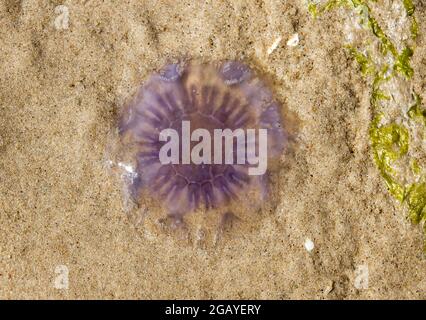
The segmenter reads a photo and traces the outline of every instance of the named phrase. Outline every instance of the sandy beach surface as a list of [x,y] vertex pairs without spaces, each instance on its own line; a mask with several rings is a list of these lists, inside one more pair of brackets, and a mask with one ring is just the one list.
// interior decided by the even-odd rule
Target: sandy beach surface
[[[410,224],[402,206],[390,196],[371,156],[368,131],[371,118],[369,88],[356,63],[344,47],[343,11],[313,19],[304,1],[295,0],[237,1],[136,1],[66,1],[0,0],[0,298],[75,299],[233,298],[284,299],[426,299],[426,264],[421,227]],[[273,190],[280,200],[273,212],[260,212],[255,227],[232,228],[218,245],[203,247],[194,242],[184,243],[175,236],[153,233],[130,219],[126,211],[121,182],[108,168],[108,143],[121,107],[150,74],[168,62],[182,58],[196,58],[206,61],[243,60],[270,81],[276,97],[297,123],[296,139],[286,157],[284,170],[280,177],[280,190]],[[426,102],[425,20],[426,5],[415,0],[419,34],[413,59],[414,85]],[[298,44],[287,43],[297,32]]]

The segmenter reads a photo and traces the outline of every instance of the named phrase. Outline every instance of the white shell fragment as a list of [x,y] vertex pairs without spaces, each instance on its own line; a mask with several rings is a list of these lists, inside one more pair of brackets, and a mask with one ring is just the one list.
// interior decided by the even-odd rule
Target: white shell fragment
[[294,47],[298,45],[299,43],[299,37],[298,33],[293,34],[290,38],[289,38],[287,42],[287,46]]
[[282,37],[280,36],[278,37],[277,37],[273,43],[267,50],[267,54],[269,55],[277,48],[280,43],[282,39]]

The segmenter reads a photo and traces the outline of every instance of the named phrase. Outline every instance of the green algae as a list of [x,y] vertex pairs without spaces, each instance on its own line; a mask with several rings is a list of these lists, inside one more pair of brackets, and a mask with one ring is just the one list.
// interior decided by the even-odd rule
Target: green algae
[[388,74],[389,67],[386,63],[380,71],[375,73],[372,85],[372,90],[370,102],[371,105],[374,109],[374,111],[377,111],[380,106],[379,103],[382,100],[390,100],[391,98],[390,96],[386,94],[383,90],[380,89],[380,86],[385,82],[389,80],[390,80],[391,76],[386,76],[387,72]]
[[413,68],[410,65],[410,60],[414,53],[414,52],[411,48],[407,46],[402,51],[397,57],[394,67],[394,70],[400,73],[406,77],[408,79],[409,79],[413,76],[414,72]]
[[[405,203],[408,208],[408,216],[411,221],[416,224],[423,222],[424,233],[426,236],[426,177],[417,160],[408,156],[410,139],[409,130],[404,125],[393,122],[381,125],[386,109],[382,106],[381,101],[388,101],[392,98],[380,87],[386,82],[399,74],[408,80],[413,77],[414,71],[410,63],[414,50],[406,42],[400,53],[371,13],[367,0],[328,0],[324,5],[314,4],[315,10],[310,10],[311,14],[315,11],[315,17],[322,13],[336,8],[345,6],[357,9],[361,19],[361,24],[369,29],[380,44],[380,52],[383,59],[390,54],[393,59],[393,66],[385,63],[377,64],[370,53],[365,50],[361,51],[350,45],[345,46],[357,62],[364,77],[372,77],[372,86],[370,104],[375,114],[371,123],[369,133],[374,162],[385,182],[390,194],[401,203]],[[419,95],[413,92],[414,103],[409,109],[407,114],[410,119],[425,126],[426,131],[426,110],[422,108],[422,102]],[[418,178],[415,183],[405,184],[404,178],[399,176],[396,163],[406,157],[410,163],[411,170]],[[414,15],[415,7],[412,0],[402,0],[407,16],[411,19],[410,31],[412,40],[416,40],[418,33],[418,24]],[[423,249],[426,253],[426,238]],[[362,21],[365,17],[368,21]],[[389,74],[389,70],[394,71]]]
[[405,9],[408,16],[412,16],[414,14],[415,8],[414,4],[413,4],[412,0],[403,0],[403,4]]
[[404,187],[398,183],[395,177],[397,173],[393,166],[394,162],[407,154],[409,145],[409,136],[408,131],[404,126],[393,123],[382,126],[378,126],[383,115],[379,114],[374,119],[370,128],[370,136],[374,159],[377,166],[385,180],[390,193],[397,199],[402,202],[405,194]]
[[426,183],[413,183],[408,189],[406,197],[406,201],[408,205],[409,209],[408,216],[413,223],[417,224],[421,222],[426,220]]
[[418,163],[417,159],[412,159],[411,162],[411,169],[413,174],[418,176],[419,175],[421,174],[422,170],[419,164]]
[[412,38],[414,39],[417,37],[418,33],[418,24],[416,19],[414,15],[415,9],[415,7],[412,1],[413,0],[403,0],[403,3],[407,16],[412,18],[412,23],[410,27]]
[[328,0],[325,4],[324,6],[321,6],[312,0],[308,2],[308,10],[312,16],[312,17],[316,18],[320,15],[327,11],[329,11],[335,8],[348,5],[349,4],[348,0]]
[[358,63],[360,67],[361,71],[361,73],[365,76],[370,75],[374,75],[376,72],[376,67],[370,55],[366,54],[364,54],[355,48],[350,46],[347,46],[351,54]]
[[408,114],[409,118],[410,118],[426,126],[426,110],[421,108],[422,104],[422,103],[421,99],[419,95],[415,93],[414,95],[415,97],[415,102],[410,108],[407,114]]
[[316,18],[318,15],[318,7],[315,3],[311,2],[309,2],[308,6],[308,10],[313,17]]
[[415,40],[417,38],[418,34],[418,24],[416,19],[413,15],[412,19],[412,23],[410,27],[411,35],[413,40]]
[[[399,54],[398,53],[395,47],[388,37],[386,35],[375,19],[368,13],[368,15],[369,25],[374,35],[380,40],[381,44],[381,51],[384,56],[389,52],[395,57]],[[368,12],[370,12],[370,9],[368,9]]]

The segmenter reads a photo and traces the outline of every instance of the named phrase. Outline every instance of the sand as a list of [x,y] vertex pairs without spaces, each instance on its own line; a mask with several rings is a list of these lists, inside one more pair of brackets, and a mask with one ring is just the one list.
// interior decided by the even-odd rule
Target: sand
[[[369,89],[356,64],[342,45],[343,37],[339,15],[328,14],[323,18],[313,20],[302,1],[115,1],[50,2],[1,0],[0,9],[0,298],[117,299],[187,298],[332,299],[426,299],[426,259],[422,252],[423,238],[421,227],[412,225],[406,220],[403,208],[389,195],[371,156],[368,134],[370,120]],[[242,59],[271,79],[276,97],[298,120],[297,140],[287,162],[278,193],[281,200],[276,210],[258,220],[257,227],[246,232],[229,233],[219,245],[207,248],[182,243],[173,236],[147,236],[143,226],[136,226],[127,216],[120,180],[108,171],[108,140],[121,106],[148,76],[167,62],[182,57],[193,57],[207,61]],[[417,1],[417,15],[420,25],[420,37],[413,61],[415,86],[421,93],[425,87],[425,5]],[[285,44],[297,32],[300,42],[295,47]]]

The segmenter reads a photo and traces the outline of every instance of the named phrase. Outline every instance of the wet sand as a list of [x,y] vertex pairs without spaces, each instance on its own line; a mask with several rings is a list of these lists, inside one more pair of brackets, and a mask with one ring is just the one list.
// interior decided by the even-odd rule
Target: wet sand
[[[423,238],[421,227],[412,225],[406,220],[402,206],[389,195],[371,156],[368,133],[371,116],[368,87],[355,62],[344,48],[339,14],[330,14],[316,20],[312,19],[303,1],[130,1],[111,4],[99,1],[38,3],[34,1],[1,0],[0,8],[0,168],[0,298],[119,299],[185,298],[334,299],[426,298],[426,260],[422,252]],[[107,168],[107,144],[121,107],[151,73],[166,63],[182,57],[192,57],[208,61],[231,59],[243,60],[271,80],[276,98],[299,120],[297,138],[282,175],[279,190],[273,191],[281,197],[277,208],[256,220],[256,228],[238,229],[213,248],[184,244],[173,236],[156,235],[133,223],[126,213],[121,183]],[[413,61],[415,86],[423,96],[425,85],[425,5],[418,2],[417,10],[420,32]],[[297,32],[301,41],[295,47],[285,44]],[[68,274],[68,290],[60,280]],[[368,286],[364,277],[368,270]]]

